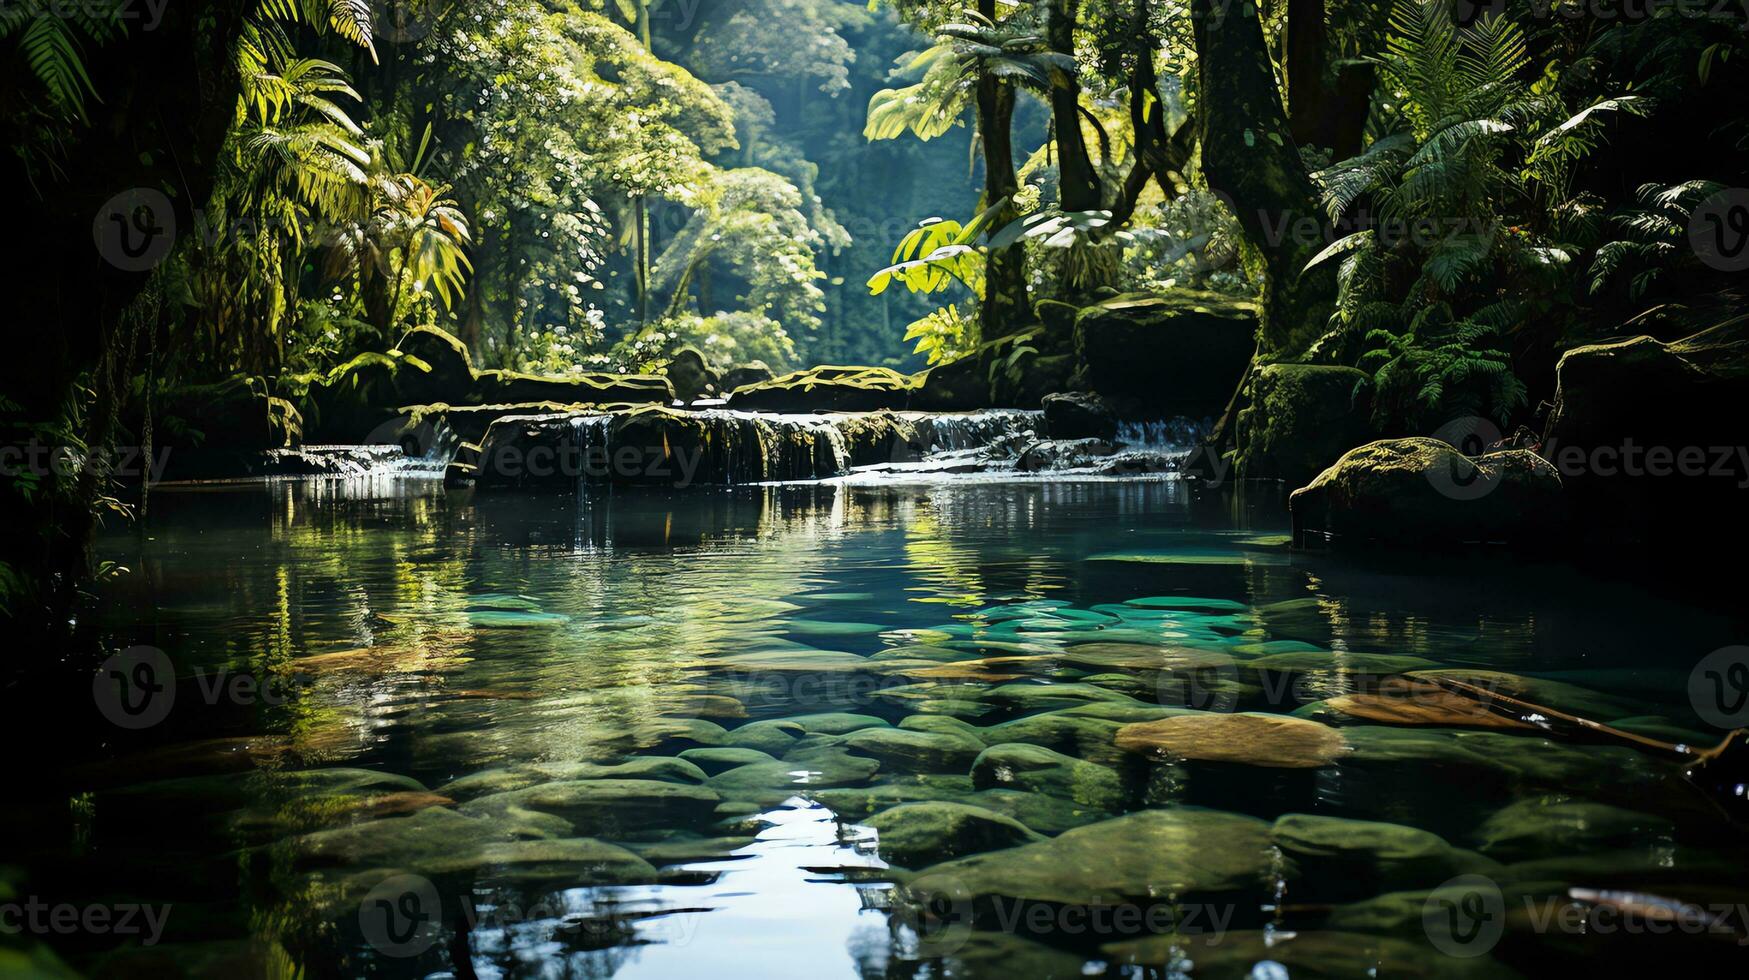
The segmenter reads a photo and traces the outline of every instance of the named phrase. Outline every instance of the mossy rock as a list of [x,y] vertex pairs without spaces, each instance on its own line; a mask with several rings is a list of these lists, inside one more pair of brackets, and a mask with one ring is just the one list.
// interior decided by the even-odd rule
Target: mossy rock
[[1295,538],[1303,544],[1328,544],[1334,547],[1453,547],[1471,544],[1508,544],[1528,548],[1547,546],[1558,539],[1565,505],[1561,478],[1547,461],[1527,450],[1499,451],[1471,458],[1438,439],[1420,437],[1376,441],[1348,452],[1307,486],[1293,492],[1289,501]]
[[691,346],[684,346],[673,354],[663,372],[673,388],[676,398],[684,404],[702,398],[716,397],[722,393],[720,378],[701,351]]
[[404,395],[403,391],[419,391],[427,385],[431,369],[423,360],[397,351],[385,353],[366,352],[331,370],[324,378],[309,387],[305,400],[306,443],[356,444],[370,442],[378,430],[398,417],[402,406],[417,403],[420,399]]
[[1499,874],[1500,863],[1475,852],[1456,848],[1437,835],[1418,828],[1389,823],[1306,814],[1289,814],[1278,819],[1272,827],[1272,842],[1297,863],[1306,879],[1298,888],[1313,896],[1307,900],[1342,900],[1362,897],[1383,891],[1435,886],[1459,874]]
[[975,919],[994,918],[998,903],[1031,902],[1076,906],[1106,906],[1128,902],[1147,907],[1160,902],[1188,903],[1255,894],[1262,900],[1266,882],[1279,872],[1279,858],[1271,847],[1269,823],[1253,817],[1210,810],[1174,807],[1141,811],[1066,831],[1052,840],[967,857],[931,867],[924,876],[944,892],[965,898]]
[[462,814],[492,818],[511,813],[528,812],[552,815],[570,823],[579,832],[616,838],[652,827],[674,827],[694,825],[706,821],[721,799],[718,793],[705,787],[644,779],[611,778],[558,781],[481,797],[461,806]]
[[1107,810],[1118,810],[1129,795],[1118,772],[1106,766],[1065,755],[1042,746],[1019,743],[1003,743],[990,746],[976,756],[971,768],[973,783],[979,789],[1013,789],[1040,793],[1089,807]]
[[448,332],[433,326],[418,326],[409,330],[396,345],[395,350],[419,360],[428,366],[428,373],[408,376],[398,388],[404,404],[447,403],[465,403],[470,397],[476,382],[472,362],[466,345]]
[[1492,814],[1474,833],[1481,851],[1504,861],[1524,860],[1552,853],[1589,853],[1637,847],[1661,847],[1675,829],[1669,819],[1600,803],[1561,796],[1547,796],[1520,800]]
[[1740,408],[1749,397],[1749,318],[1735,318],[1677,341],[1662,342],[1648,336],[1577,347],[1564,353],[1556,366],[1556,391],[1539,450],[1553,463],[1568,486],[1577,518],[1589,540],[1606,540],[1687,553],[1749,540],[1749,517],[1742,506],[1742,466],[1732,447],[1749,446],[1749,427]]
[[913,376],[915,388],[910,407],[925,411],[967,411],[985,408],[1037,408],[1046,394],[1069,390],[1075,366],[1073,354],[1059,349],[1056,336],[1041,328],[1034,328],[986,342],[957,359],[934,366]]
[[547,401],[568,404],[651,403],[668,404],[674,400],[675,393],[668,380],[662,376],[589,372],[560,376],[541,376],[501,370],[489,370],[478,373],[473,400],[474,404],[501,404],[543,402]]
[[1185,290],[1159,295],[1129,294],[1118,296],[1082,310],[1076,318],[1074,336],[1082,384],[1106,398],[1124,414],[1212,416],[1221,412],[1247,370],[1255,345],[1259,313],[1255,303],[1221,294]]
[[1042,836],[1010,817],[985,809],[960,803],[933,801],[904,804],[881,812],[864,821],[879,832],[879,853],[884,860],[906,867],[921,867],[976,853],[1013,847],[1043,840]]
[[843,745],[849,752],[881,761],[883,770],[904,772],[962,773],[984,749],[984,742],[967,735],[941,731],[931,732],[889,728],[860,730],[844,737]]
[[1243,479],[1278,479],[1296,487],[1305,485],[1349,450],[1369,442],[1377,436],[1370,422],[1371,376],[1357,369],[1343,366],[1274,363],[1262,366],[1253,376],[1251,404],[1239,414],[1237,477]]
[[772,380],[776,375],[770,366],[761,360],[756,360],[729,369],[723,372],[720,380],[719,391],[725,395],[739,388]]
[[729,407],[745,410],[784,413],[811,413],[833,411],[870,411],[907,408],[913,386],[909,376],[887,368],[823,366],[794,372],[736,389],[728,397]]
[[680,759],[694,765],[707,774],[713,776],[740,766],[777,762],[777,758],[765,752],[750,747],[723,747],[697,748],[682,751],[679,755]]
[[647,779],[693,785],[703,784],[708,777],[706,771],[686,759],[660,756],[639,756],[620,764],[572,763],[535,763],[485,770],[457,779],[439,788],[439,793],[461,802],[493,794],[518,790],[548,782],[587,779]]

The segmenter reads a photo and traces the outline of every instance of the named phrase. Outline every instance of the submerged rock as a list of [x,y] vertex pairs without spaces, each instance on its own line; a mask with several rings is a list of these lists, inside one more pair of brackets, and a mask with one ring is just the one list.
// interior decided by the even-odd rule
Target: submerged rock
[[614,778],[557,781],[517,790],[483,796],[461,806],[462,814],[490,818],[518,812],[532,812],[557,816],[581,831],[613,837],[654,827],[686,826],[707,820],[721,798],[716,791],[700,786],[643,779]]
[[1142,811],[1070,830],[1051,840],[949,861],[928,870],[931,880],[953,883],[954,890],[967,896],[979,919],[991,910],[991,899],[1086,906],[1131,902],[1146,906],[1161,902],[1195,903],[1200,898],[1254,892],[1261,897],[1278,861],[1271,847],[1269,824],[1254,817],[1217,811],[1175,807]]
[[1324,929],[1217,930],[1209,929],[1155,936],[1107,944],[1103,949],[1117,963],[1159,968],[1164,975],[1174,975],[1185,962],[1193,964],[1191,976],[1213,980],[1264,980],[1275,977],[1316,978],[1392,977],[1416,976],[1437,980],[1463,980],[1517,976],[1488,956],[1463,959],[1438,954],[1424,940]]
[[1639,847],[1657,847],[1670,838],[1675,826],[1666,818],[1599,803],[1559,796],[1522,799],[1494,813],[1476,831],[1474,837],[1481,851],[1505,861],[1522,860],[1550,853],[1592,852]]
[[707,772],[686,759],[657,756],[640,756],[621,764],[571,763],[536,763],[485,770],[453,781],[441,787],[440,792],[458,801],[465,801],[488,795],[513,791],[550,782],[595,779],[626,779],[651,780],[696,785],[706,782]]
[[1343,732],[1319,723],[1289,716],[1246,712],[1233,714],[1199,713],[1128,725],[1117,731],[1117,746],[1131,752],[1206,762],[1226,762],[1275,768],[1315,768],[1331,764],[1343,756],[1346,749]]
[[982,741],[963,734],[919,731],[891,728],[860,730],[844,737],[842,743],[849,752],[881,761],[883,767],[912,772],[963,772],[984,749]]
[[1350,451],[1308,485],[1289,496],[1295,538],[1303,544],[1325,543],[1343,547],[1390,546],[1404,547],[1499,543],[1527,546],[1551,543],[1564,513],[1561,478],[1547,461],[1527,450],[1500,451],[1470,458],[1445,442],[1429,438],[1381,440]]
[[908,867],[921,867],[974,853],[1013,847],[1045,839],[1014,819],[986,809],[960,803],[933,801],[903,804],[876,814],[864,821],[879,832],[879,854],[889,862]]
[[1397,824],[1305,814],[1290,814],[1277,819],[1271,830],[1274,844],[1295,860],[1303,875],[1300,887],[1320,896],[1365,896],[1382,891],[1435,886],[1459,874],[1499,874],[1500,865],[1489,857],[1454,847],[1438,835],[1420,829]]
[[1004,743],[991,746],[976,756],[971,768],[973,783],[978,789],[1013,789],[1045,794],[1085,806],[1108,810],[1120,809],[1128,795],[1121,776],[1111,768],[1065,755],[1042,746],[1020,743]]

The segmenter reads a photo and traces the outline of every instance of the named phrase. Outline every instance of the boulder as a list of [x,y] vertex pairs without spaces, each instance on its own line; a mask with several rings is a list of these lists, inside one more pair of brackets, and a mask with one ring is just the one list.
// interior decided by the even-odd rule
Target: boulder
[[410,329],[401,339],[394,350],[417,359],[430,368],[426,373],[409,375],[398,392],[406,404],[465,403],[471,395],[476,381],[468,348],[457,338],[435,326],[421,326]]
[[887,368],[823,366],[790,373],[767,381],[741,387],[733,391],[728,401],[731,407],[744,410],[786,413],[813,413],[831,411],[870,411],[906,408],[913,383],[908,376]]
[[718,389],[726,395],[739,388],[772,380],[777,375],[763,360],[756,360],[743,365],[735,367],[723,372]]
[[663,373],[673,387],[676,398],[683,403],[690,403],[700,398],[715,397],[722,392],[719,376],[699,350],[687,345],[674,353]]
[[1052,440],[1099,439],[1109,442],[1117,436],[1117,419],[1103,399],[1096,394],[1077,392],[1057,392],[1045,396],[1042,400],[1046,435]]
[[1303,486],[1348,451],[1377,437],[1370,422],[1371,377],[1361,370],[1343,366],[1276,363],[1263,366],[1254,377],[1250,405],[1239,414],[1237,432],[1239,447],[1236,476],[1241,479],[1278,479],[1294,487]]
[[915,389],[910,402],[912,409],[927,411],[965,411],[983,408],[1033,408],[1040,405],[1044,395],[1069,389],[1075,366],[1071,335],[1046,328],[1035,328],[988,341],[957,359],[943,363],[914,376]]
[[656,375],[620,374],[585,372],[559,376],[541,376],[501,370],[479,371],[471,402],[475,404],[507,404],[551,401],[564,404],[651,403],[667,404],[673,401],[675,393],[667,378]]
[[1127,796],[1123,781],[1117,771],[1102,765],[1074,758],[1041,746],[1021,743],[1004,743],[991,746],[975,757],[971,770],[974,786],[980,789],[1008,789],[1035,792],[1095,808],[1112,811],[1120,808]]
[[1088,467],[1115,454],[1117,450],[1113,444],[1101,438],[1081,438],[1070,440],[1048,440],[1033,442],[1022,450],[1016,462],[1016,468],[1022,472],[1035,472]]
[[1301,545],[1438,547],[1478,543],[1503,543],[1525,547],[1551,542],[1561,527],[1564,505],[1561,478],[1547,461],[1529,450],[1506,450],[1469,458],[1447,443],[1432,438],[1418,437],[1376,441],[1348,452],[1307,486],[1293,492],[1289,501],[1294,537]]
[[960,803],[931,801],[903,804],[883,811],[864,821],[878,832],[879,853],[884,860],[906,867],[922,867],[980,852],[1014,847],[1046,839],[1012,818],[980,807]]
[[843,739],[843,744],[851,753],[872,758],[882,763],[882,771],[960,773],[977,758],[984,747],[983,742],[969,735],[938,731],[931,732],[889,728],[870,728],[851,733]]
[[1083,310],[1076,319],[1074,337],[1081,386],[1102,395],[1124,415],[1184,415],[1203,418],[1220,414],[1247,369],[1254,349],[1258,318],[1256,304],[1229,296],[1185,290],[1162,295],[1124,294]]
[[1740,408],[1749,394],[1749,318],[1739,318],[1676,341],[1662,342],[1647,336],[1574,348],[1563,355],[1556,368],[1557,390],[1539,451],[1554,464],[1568,488],[1577,521],[1587,529],[1587,537],[1672,548],[1716,547],[1720,541],[1749,539],[1749,519],[1743,506],[1743,484],[1749,473],[1749,427]]

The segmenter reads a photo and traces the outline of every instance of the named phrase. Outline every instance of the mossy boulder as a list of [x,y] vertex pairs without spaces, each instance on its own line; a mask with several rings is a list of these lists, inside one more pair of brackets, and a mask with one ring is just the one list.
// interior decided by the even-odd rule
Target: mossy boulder
[[1248,367],[1255,345],[1259,311],[1254,303],[1225,295],[1186,290],[1161,295],[1125,294],[1080,311],[1075,323],[1074,340],[1082,386],[1105,397],[1123,414],[1215,416],[1223,409]]
[[506,815],[527,812],[550,815],[569,822],[579,832],[615,837],[655,827],[692,826],[707,820],[721,799],[717,792],[702,786],[647,779],[606,778],[555,781],[513,791],[485,795],[461,806],[462,814],[490,819]]
[[931,801],[903,804],[876,814],[864,821],[878,832],[879,853],[884,860],[906,867],[921,867],[976,853],[1014,847],[1046,839],[1012,818],[983,808],[960,803]]
[[1115,440],[1117,433],[1117,419],[1105,401],[1096,394],[1076,392],[1057,392],[1045,396],[1042,400],[1046,435],[1052,440],[1098,439],[1108,441]]
[[465,344],[449,333],[433,326],[419,326],[409,330],[397,344],[395,350],[423,362],[430,369],[425,373],[410,372],[398,387],[398,393],[404,404],[463,403],[470,397],[476,381],[470,355]]
[[1296,862],[1307,880],[1299,887],[1314,890],[1315,900],[1355,900],[1384,891],[1433,887],[1459,874],[1499,874],[1499,863],[1477,853],[1452,846],[1446,840],[1426,830],[1397,824],[1306,814],[1289,814],[1277,819],[1271,830],[1273,843]]
[[1349,451],[1308,485],[1292,493],[1289,503],[1295,539],[1302,544],[1327,544],[1337,547],[1397,546],[1429,547],[1503,543],[1523,547],[1546,545],[1558,536],[1565,506],[1561,478],[1547,461],[1527,450],[1507,450],[1469,458],[1447,443],[1432,438],[1418,437],[1377,441]]
[[1040,793],[1086,806],[1106,810],[1117,810],[1128,796],[1122,778],[1117,771],[1103,765],[1074,758],[1041,746],[1021,743],[1004,743],[991,746],[976,756],[970,772],[977,789],[1013,789]]
[[726,395],[739,388],[772,380],[776,375],[770,366],[761,360],[756,360],[729,369],[723,372],[720,380],[719,391]]
[[1258,368],[1252,383],[1251,404],[1240,413],[1237,430],[1239,445],[1237,477],[1243,479],[1278,479],[1296,487],[1305,485],[1345,453],[1377,437],[1370,421],[1371,378],[1364,371],[1344,366],[1275,363]]
[[1557,390],[1539,450],[1561,473],[1586,536],[1686,551],[1749,538],[1749,514],[1742,506],[1745,465],[1742,447],[1749,445],[1749,423],[1741,409],[1749,393],[1749,318],[1740,317],[1677,341],[1663,342],[1645,336],[1569,349],[1556,367]]
[[943,894],[965,901],[974,919],[994,918],[999,905],[1020,902],[1070,906],[1107,906],[1129,902],[1146,907],[1162,902],[1191,903],[1253,896],[1264,899],[1267,882],[1282,871],[1271,845],[1269,824],[1254,817],[1203,809],[1173,807],[1146,810],[1068,830],[1052,840],[974,855],[934,866],[923,876]]
[[870,411],[907,408],[913,384],[909,376],[887,368],[824,366],[790,373],[773,379],[737,388],[729,396],[729,407],[745,410],[785,413],[809,413],[831,411]]
[[668,404],[674,400],[675,393],[667,378],[656,375],[622,374],[586,372],[560,376],[542,376],[502,370],[489,370],[478,373],[472,401],[476,404],[505,404],[543,402],[556,402],[565,404],[650,403]]
[[889,728],[859,730],[844,737],[843,744],[849,752],[881,761],[883,770],[905,772],[961,773],[984,749],[983,742],[968,735],[942,731],[931,732]]
[[989,341],[954,360],[940,364],[914,376],[916,388],[910,407],[925,411],[966,411],[984,408],[1037,408],[1046,394],[1068,390],[1076,366],[1068,335],[1038,327]]
[[683,403],[689,403],[698,399],[718,396],[722,391],[720,378],[700,350],[694,347],[686,346],[677,351],[671,358],[663,373],[673,388],[676,398]]

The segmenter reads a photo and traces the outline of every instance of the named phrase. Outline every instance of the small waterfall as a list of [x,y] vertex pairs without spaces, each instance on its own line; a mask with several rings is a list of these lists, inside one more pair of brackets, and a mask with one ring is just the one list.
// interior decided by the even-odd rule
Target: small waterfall
[[1209,428],[1208,423],[1183,417],[1167,420],[1119,421],[1116,442],[1127,449],[1167,451],[1187,451],[1206,435]]
[[1005,437],[1024,432],[1037,432],[1042,425],[1042,412],[1020,410],[986,410],[969,414],[920,416],[917,422],[918,440],[926,452],[953,452],[986,447]]

